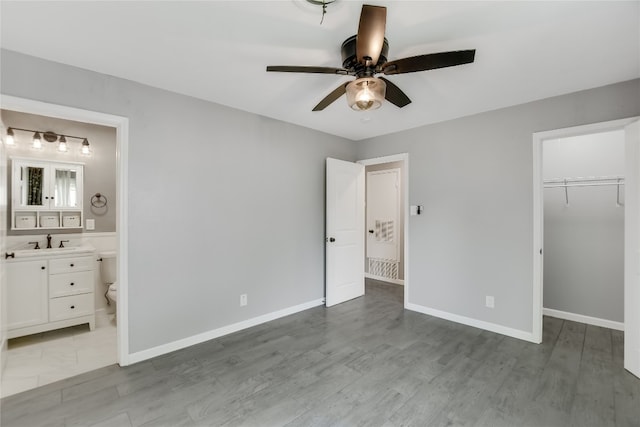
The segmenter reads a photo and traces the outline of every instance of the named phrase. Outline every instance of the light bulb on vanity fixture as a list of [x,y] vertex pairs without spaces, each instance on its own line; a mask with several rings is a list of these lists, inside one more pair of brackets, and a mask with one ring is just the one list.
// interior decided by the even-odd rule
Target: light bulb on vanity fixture
[[64,135],[60,135],[59,140],[58,147],[58,151],[61,152],[67,152],[67,143],[66,139]]
[[34,134],[32,141],[32,148],[37,149],[41,149],[42,147],[42,141],[40,133],[36,131]]
[[13,146],[16,145],[14,133],[13,129],[10,127],[8,128],[7,129],[5,139],[4,138],[5,145],[9,146]]
[[81,148],[81,154],[87,156],[91,154],[90,147],[88,140],[85,138],[82,143]]

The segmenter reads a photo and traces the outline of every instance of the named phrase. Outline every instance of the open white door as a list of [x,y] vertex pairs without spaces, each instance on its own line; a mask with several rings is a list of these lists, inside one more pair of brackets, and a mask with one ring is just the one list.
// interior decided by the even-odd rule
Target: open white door
[[364,166],[360,164],[327,158],[326,171],[326,301],[327,307],[364,295],[364,218],[365,214],[364,205]]
[[640,120],[625,127],[626,136],[625,155],[626,160],[625,175],[625,229],[624,296],[625,300],[624,313],[625,336],[624,341],[624,368],[640,378]]

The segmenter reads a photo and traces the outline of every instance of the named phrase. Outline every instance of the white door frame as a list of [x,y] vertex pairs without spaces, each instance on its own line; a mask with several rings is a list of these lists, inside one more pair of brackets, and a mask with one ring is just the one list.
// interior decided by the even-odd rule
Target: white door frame
[[[403,165],[402,170],[401,180],[402,203],[404,207],[404,243],[403,247],[404,251],[403,269],[404,281],[404,309],[408,306],[410,285],[409,278],[409,215],[410,211],[409,206],[409,153],[402,153],[398,154],[361,160],[357,162],[366,166],[395,162],[402,162]],[[365,228],[362,233],[366,233],[366,220],[365,222]]]
[[543,193],[543,141],[548,140],[582,135],[617,130],[624,130],[625,126],[636,121],[638,117],[621,119],[541,132],[533,133],[533,324],[532,334],[534,343],[542,343],[543,305],[543,222],[544,218]]
[[128,169],[127,165],[129,128],[129,118],[81,109],[0,94],[0,108],[21,112],[111,127],[116,128],[116,184],[117,196],[116,227],[118,256],[117,260],[118,300],[116,305],[117,309],[117,361],[121,367],[129,364],[128,313],[128,232],[127,207]]

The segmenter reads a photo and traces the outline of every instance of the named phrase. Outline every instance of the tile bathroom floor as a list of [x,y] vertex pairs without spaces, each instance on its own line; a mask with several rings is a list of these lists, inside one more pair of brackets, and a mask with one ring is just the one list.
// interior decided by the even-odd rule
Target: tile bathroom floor
[[111,314],[96,314],[96,328],[91,332],[87,324],[16,338],[9,340],[6,364],[2,377],[0,392],[0,397],[5,397],[86,372],[117,363],[117,347],[115,317]]

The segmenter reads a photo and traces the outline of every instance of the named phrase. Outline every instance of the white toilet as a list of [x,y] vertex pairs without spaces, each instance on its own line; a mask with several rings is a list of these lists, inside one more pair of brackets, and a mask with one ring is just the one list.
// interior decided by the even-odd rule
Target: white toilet
[[114,308],[117,301],[117,255],[115,251],[109,251],[100,253],[101,263],[101,280],[108,288],[105,295],[108,301],[109,305],[113,304]]

